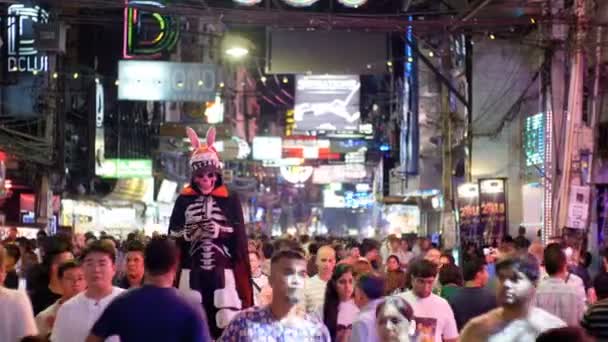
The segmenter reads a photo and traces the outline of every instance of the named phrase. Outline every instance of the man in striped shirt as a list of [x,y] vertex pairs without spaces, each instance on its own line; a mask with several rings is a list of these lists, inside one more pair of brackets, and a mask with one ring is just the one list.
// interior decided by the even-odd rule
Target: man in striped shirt
[[584,296],[582,299],[575,289],[567,283],[570,275],[567,268],[567,260],[566,255],[559,244],[553,243],[547,246],[544,252],[544,259],[545,267],[549,277],[540,281],[536,291],[536,295],[532,304],[562,319],[569,325],[574,326],[578,325],[585,311],[585,307]]
[[586,330],[588,334],[594,337],[599,341],[608,340],[608,273],[601,273],[594,280],[594,286],[598,300],[585,314],[581,322],[581,326]]

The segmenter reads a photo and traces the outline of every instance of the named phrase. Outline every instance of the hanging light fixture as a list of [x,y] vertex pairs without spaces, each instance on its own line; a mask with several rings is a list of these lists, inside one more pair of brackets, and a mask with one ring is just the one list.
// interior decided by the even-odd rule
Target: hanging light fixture
[[263,0],[234,0],[237,4],[247,6],[252,6],[260,3]]
[[368,1],[366,0],[338,0],[339,3],[346,7],[357,8],[363,5]]
[[286,3],[292,6],[297,7],[304,7],[309,6],[317,2],[319,0],[282,0]]

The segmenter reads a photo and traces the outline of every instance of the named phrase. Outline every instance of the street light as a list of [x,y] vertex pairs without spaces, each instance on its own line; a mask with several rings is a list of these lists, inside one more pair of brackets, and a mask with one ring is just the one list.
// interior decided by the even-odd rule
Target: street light
[[228,34],[224,36],[221,46],[223,52],[230,58],[236,60],[242,59],[247,56],[254,47],[253,43],[247,39],[236,35]]

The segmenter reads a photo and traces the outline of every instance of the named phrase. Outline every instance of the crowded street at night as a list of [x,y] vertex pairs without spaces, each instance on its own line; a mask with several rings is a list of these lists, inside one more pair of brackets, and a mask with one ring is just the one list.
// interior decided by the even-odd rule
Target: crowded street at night
[[0,342],[608,342],[608,100],[608,0],[0,0]]

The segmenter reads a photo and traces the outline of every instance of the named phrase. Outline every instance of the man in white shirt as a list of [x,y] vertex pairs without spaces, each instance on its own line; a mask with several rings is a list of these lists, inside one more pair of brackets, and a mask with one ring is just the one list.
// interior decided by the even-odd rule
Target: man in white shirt
[[34,319],[32,305],[26,293],[22,291],[7,289],[3,285],[6,276],[5,261],[6,255],[5,250],[0,244],[0,341],[18,341],[25,337],[38,335],[38,333]]
[[567,268],[567,262],[566,255],[559,244],[554,243],[547,246],[544,251],[544,259],[545,267],[549,277],[540,281],[532,304],[564,320],[568,325],[573,326],[578,325],[586,309],[584,299],[579,296],[576,289],[566,283],[570,275]]
[[[95,241],[84,250],[82,255],[84,275],[88,285],[87,290],[77,295],[63,304],[58,312],[51,336],[51,342],[81,342],[85,340],[94,324],[101,315],[108,304],[119,294],[125,290],[112,286],[112,280],[116,272],[115,257],[115,250],[113,246],[104,241]],[[117,337],[111,337],[105,341],[118,341]]]
[[385,279],[380,275],[371,273],[360,276],[354,291],[354,297],[355,303],[361,310],[353,322],[351,334],[349,342],[380,342],[378,335],[376,325],[376,311],[377,307],[382,300],[384,293]]
[[318,274],[306,280],[304,293],[305,299],[305,307],[307,312],[310,313],[318,312],[323,305],[324,304],[325,294],[327,283],[331,278],[336,264],[336,255],[335,250],[329,245],[320,247],[316,255],[316,262],[318,270]]
[[412,282],[412,290],[399,294],[413,307],[416,325],[416,334],[419,340],[432,340],[438,342],[455,342],[458,338],[458,330],[453,312],[448,302],[444,299],[432,293],[432,289],[437,275],[437,265],[430,261],[425,259],[420,259],[411,263],[408,269],[410,273]]
[[532,300],[535,294],[535,285],[539,276],[539,266],[537,260],[531,255],[519,257],[508,257],[501,260],[496,264],[496,272],[498,280],[497,289],[497,296],[500,307],[469,321],[464,328],[461,335],[461,341],[472,342],[534,342],[539,335],[548,330],[567,326],[565,322],[542,309],[532,306]]

